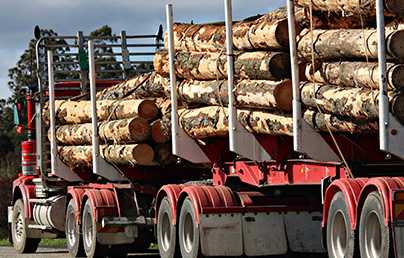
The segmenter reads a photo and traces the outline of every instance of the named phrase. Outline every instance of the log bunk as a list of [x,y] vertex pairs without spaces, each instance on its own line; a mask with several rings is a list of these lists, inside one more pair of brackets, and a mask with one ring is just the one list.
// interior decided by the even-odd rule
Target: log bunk
[[[331,0],[321,1],[295,0],[300,7],[296,9],[297,46],[301,77],[301,98],[303,105],[303,119],[320,132],[332,131],[343,135],[378,134],[378,88],[377,39],[374,24],[374,5],[361,5],[362,1],[344,1],[343,8],[345,16],[341,15],[341,1]],[[234,65],[235,87],[234,93],[238,109],[237,118],[250,133],[291,136],[293,132],[292,111],[292,88],[290,78],[287,19],[286,8],[280,8],[266,14],[245,19],[233,24],[235,59]],[[101,91],[97,93],[97,112],[101,155],[108,161],[119,164],[142,165],[164,164],[175,161],[170,150],[170,115],[168,54],[166,48],[158,51],[154,58],[154,72],[141,75]],[[193,139],[205,139],[215,137],[226,137],[228,133],[227,59],[225,53],[225,23],[199,24],[176,23],[174,27],[175,69],[178,81],[177,86],[179,105],[179,124]],[[58,124],[56,135],[62,160],[71,167],[91,166],[91,106],[88,100],[56,102],[56,117]],[[404,57],[404,52],[400,46],[404,37],[403,22],[394,18],[394,14],[403,12],[402,7],[396,5],[394,0],[388,0],[386,6],[389,23],[386,30],[387,68],[387,84],[391,113],[404,125],[404,106],[402,90],[404,83],[404,65],[400,64]],[[308,18],[310,4],[313,9],[313,16]],[[48,112],[45,107],[44,114],[45,119]]]

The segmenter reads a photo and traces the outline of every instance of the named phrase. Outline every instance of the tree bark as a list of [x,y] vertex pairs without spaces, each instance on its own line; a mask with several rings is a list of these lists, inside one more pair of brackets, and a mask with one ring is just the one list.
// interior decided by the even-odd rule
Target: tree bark
[[354,121],[356,120],[348,121],[345,119],[338,118],[337,116],[330,114],[326,114],[311,110],[306,110],[304,113],[304,117],[305,121],[315,129],[319,131],[328,132],[328,128],[333,132],[345,133],[356,134],[370,134],[378,132],[378,121]]
[[[141,142],[146,140],[150,134],[150,126],[145,119],[138,117],[132,118],[99,123],[98,128],[98,133],[100,141],[104,142],[119,143]],[[61,144],[68,145],[84,145],[92,143],[92,123],[85,123],[87,124],[69,125],[64,125],[57,128],[55,136],[57,141]]]
[[[289,111],[292,109],[292,89],[290,80],[277,81],[261,80],[240,80],[234,84],[237,107],[246,108],[279,109]],[[228,82],[224,80],[205,81],[189,80],[184,80],[178,87],[178,95],[181,101],[190,105],[228,105]]]
[[[352,14],[370,15],[374,16],[375,12],[376,0],[296,0],[295,2],[299,5],[303,7],[308,8],[312,5],[313,9],[318,11],[331,12],[335,12],[339,13],[342,12]],[[386,10],[386,12],[400,16],[404,15],[404,11],[403,2],[400,0],[384,0],[384,7]]]
[[[265,49],[278,50],[285,49],[288,45],[288,38],[287,17],[285,8],[280,8],[266,14],[254,16],[238,22],[234,22],[233,27],[233,46],[235,50],[252,50]],[[174,24],[174,40],[176,49],[194,52],[219,52],[225,50],[225,27],[223,22],[219,23],[205,24],[188,24],[180,23]],[[165,45],[168,49],[167,41],[167,32],[165,35]]]
[[[312,82],[322,83],[350,87],[357,87],[373,89],[379,89],[378,68],[378,63],[356,62],[334,62],[328,63],[326,62],[321,64],[315,65],[314,73],[311,63],[306,65],[305,74],[307,79]],[[398,65],[391,63],[387,63],[386,79],[388,90],[401,89],[404,85],[404,65]]]
[[[250,52],[236,53],[234,65],[234,73],[236,78],[248,79],[278,80],[289,77],[290,71],[289,58],[288,54],[280,52],[268,52],[259,51],[255,52]],[[176,54],[176,73],[178,77],[187,79],[208,80],[215,80],[227,78],[227,58],[225,53],[191,52],[178,51]],[[168,55],[167,51],[163,50],[157,52],[154,59],[154,66],[156,72],[163,76],[169,76]]]
[[[158,114],[158,109],[153,100],[141,99],[133,99],[129,100],[103,100],[97,101],[97,117],[98,121],[102,121],[122,119],[139,116],[149,121],[155,119]],[[55,105],[57,122],[61,124],[78,124],[91,122],[92,113],[91,108],[91,101],[72,101],[56,100]],[[44,111],[46,122],[49,122],[48,107],[45,107]]]
[[[360,58],[365,59],[367,57],[371,59],[375,59],[378,57],[377,52],[377,34],[375,29],[349,29],[327,30],[316,29],[311,32],[308,30],[303,30],[300,34],[298,40],[298,56],[308,61],[311,61],[313,52],[315,59],[327,60],[349,58]],[[404,31],[391,31],[386,34],[386,56],[389,60],[400,59],[404,58],[404,50],[402,47],[402,43],[404,39]],[[314,50],[312,52],[312,39],[313,39]]]
[[[131,144],[129,145],[100,145],[100,154],[106,161],[111,162],[116,164],[127,165],[151,165],[154,157],[154,151],[149,145],[145,144]],[[62,146],[58,148],[58,152],[60,157],[65,164],[73,169],[81,169],[84,167],[92,167],[92,146]]]
[[[317,83],[305,82],[301,84],[301,99],[304,105],[315,109],[320,108],[323,112],[345,117],[351,120],[378,120],[378,99],[379,91],[359,88],[349,88]],[[402,94],[396,95],[391,92],[388,95],[390,103],[390,107],[392,114],[398,118],[404,124],[404,117],[403,113],[404,109],[404,98]]]
[[97,93],[97,100],[113,100],[126,98],[131,99],[154,98],[167,96],[169,92],[169,83],[168,79],[161,76],[153,72],[151,73],[141,74],[136,77],[113,86],[105,89]]
[[[223,137],[228,135],[228,121],[227,108],[224,108],[216,106],[211,106],[187,110],[184,109],[179,111],[180,117],[179,115],[180,124],[185,131],[193,138],[198,139],[202,139],[212,137]],[[238,110],[238,118],[240,122],[245,128],[251,132],[259,134],[286,135],[292,135],[292,118],[288,115],[273,114],[259,111]]]

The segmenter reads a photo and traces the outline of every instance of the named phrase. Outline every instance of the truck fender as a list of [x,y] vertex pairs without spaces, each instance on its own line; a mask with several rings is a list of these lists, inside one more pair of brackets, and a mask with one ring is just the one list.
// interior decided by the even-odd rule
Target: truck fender
[[24,214],[25,218],[30,219],[32,216],[32,208],[30,204],[29,199],[34,197],[35,193],[35,186],[31,184],[33,177],[31,176],[22,176],[13,181],[13,191],[12,189],[13,203],[14,203],[17,198],[21,197],[24,205]]
[[224,186],[217,186],[195,185],[189,185],[184,188],[181,193],[178,199],[177,208],[178,212],[181,208],[182,202],[188,197],[190,198],[196,212],[196,223],[199,224],[200,220],[200,214],[203,213],[205,208],[225,208],[237,206],[237,202],[235,196],[232,191],[228,187]]
[[404,189],[404,177],[396,177],[392,178],[386,177],[378,177],[376,178],[372,178],[367,181],[362,190],[360,194],[358,205],[357,209],[358,219],[359,220],[363,205],[369,193],[374,191],[378,191],[382,199],[383,203],[385,218],[384,224],[388,225],[393,218],[393,210],[391,209],[392,199],[391,195],[393,190]]
[[85,189],[82,200],[82,205],[84,205],[87,198],[92,204],[95,209],[93,210],[95,219],[96,218],[96,223],[100,222],[103,217],[108,216],[119,216],[120,212],[117,205],[116,200],[115,192],[110,189]]
[[172,220],[173,220],[171,224],[176,225],[177,215],[176,217],[177,211],[177,203],[179,196],[181,192],[184,187],[184,185],[168,184],[169,185],[164,185],[158,192],[156,197],[155,208],[154,207],[155,213],[155,225],[157,222],[157,218],[159,210],[160,204],[164,197],[167,197],[170,203],[171,209],[173,213]]
[[329,208],[334,195],[338,192],[342,192],[344,196],[347,203],[350,216],[350,220],[352,229],[356,230],[357,212],[357,206],[361,190],[366,182],[366,179],[338,179],[333,182],[327,189],[325,195],[323,207],[323,218],[322,225],[323,229],[326,228],[328,217]]
[[84,192],[85,192],[83,188],[69,188],[67,193],[67,197],[66,204],[67,205],[72,198],[77,208],[76,219],[77,224],[80,224],[81,222],[80,217],[81,219],[81,215],[82,199]]

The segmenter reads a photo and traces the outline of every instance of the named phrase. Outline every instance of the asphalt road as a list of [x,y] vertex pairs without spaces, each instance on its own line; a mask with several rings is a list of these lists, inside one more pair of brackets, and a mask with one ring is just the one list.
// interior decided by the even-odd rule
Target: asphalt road
[[[12,247],[0,247],[0,258],[8,258],[12,257],[19,258],[70,258],[70,257],[65,249],[45,248],[38,248],[37,252],[34,254],[26,254],[20,255],[16,254],[16,253]],[[143,257],[152,258],[159,257],[159,255],[155,253],[145,253],[141,254],[132,254],[128,257]]]

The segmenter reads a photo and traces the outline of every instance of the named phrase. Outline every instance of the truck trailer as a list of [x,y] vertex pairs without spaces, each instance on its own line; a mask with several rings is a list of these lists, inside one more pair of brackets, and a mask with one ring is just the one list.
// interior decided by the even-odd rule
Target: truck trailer
[[[26,94],[27,140],[22,142],[22,172],[13,183],[11,203],[7,210],[12,242],[17,253],[34,253],[42,238],[66,238],[68,251],[72,257],[126,257],[128,253],[146,251],[152,242],[157,242],[160,256],[164,258],[184,257],[191,258],[210,256],[261,256],[311,253],[335,258],[350,257],[404,257],[404,127],[389,113],[386,85],[386,60],[383,1],[376,0],[380,87],[379,102],[379,134],[348,137],[330,133],[319,133],[302,119],[296,39],[294,0],[287,0],[289,44],[293,89],[293,136],[271,135],[256,135],[244,129],[238,121],[234,95],[234,63],[231,0],[225,0],[226,20],[226,44],[228,91],[228,136],[204,144],[191,138],[179,125],[177,91],[171,90],[171,108],[172,154],[179,158],[175,164],[168,166],[117,166],[106,161],[100,154],[100,146],[97,134],[97,90],[110,87],[129,77],[129,72],[142,73],[152,69],[152,65],[145,56],[134,61],[133,57],[154,55],[155,50],[164,46],[162,26],[156,35],[128,35],[124,32],[110,38],[93,38],[85,35],[41,37],[37,30],[37,52],[38,89],[28,89]],[[84,97],[91,99],[92,125],[92,170],[78,174],[65,165],[59,156],[55,133],[56,127],[55,100],[78,99]],[[173,5],[166,5],[170,87],[176,90],[175,54],[173,28]],[[109,63],[97,58],[97,49],[114,48],[112,55],[118,56],[122,70],[101,70],[112,75],[108,78],[96,78],[100,67]],[[49,122],[45,124],[42,111],[48,102]],[[75,53],[54,51],[58,48],[76,49]],[[73,79],[64,80],[62,74],[75,74]],[[61,57],[76,55],[72,62]],[[188,162],[198,166],[188,166],[183,163]],[[140,47],[148,51],[136,52]],[[113,40],[110,45],[102,40]]]

